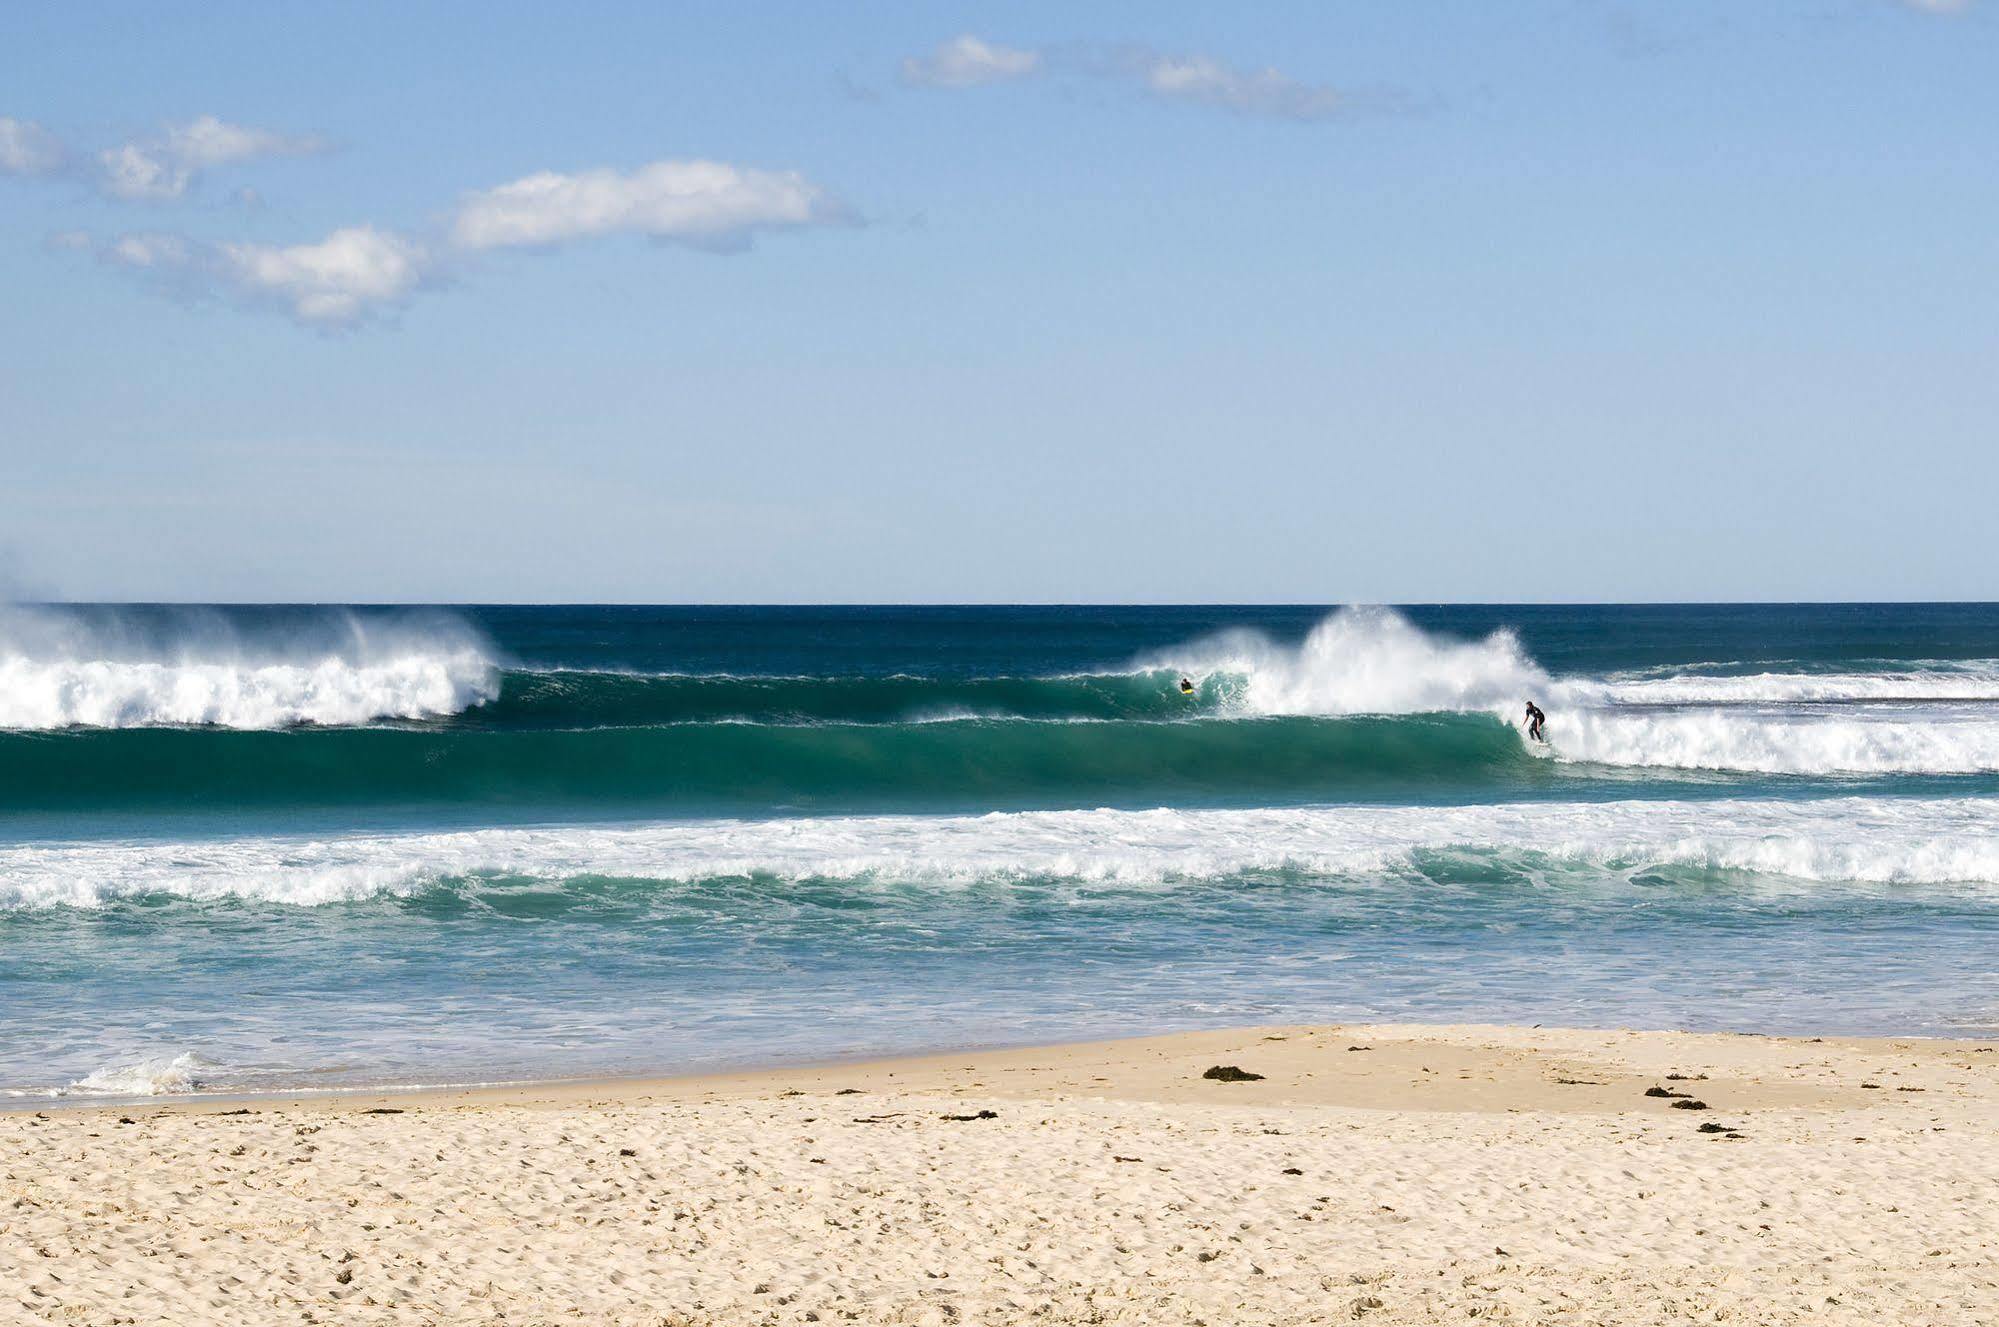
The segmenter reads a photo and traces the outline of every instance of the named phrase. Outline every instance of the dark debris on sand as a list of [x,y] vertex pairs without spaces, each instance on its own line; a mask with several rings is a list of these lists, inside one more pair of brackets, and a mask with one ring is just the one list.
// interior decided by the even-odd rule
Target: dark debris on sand
[[1217,1065],[1211,1067],[1202,1074],[1203,1079],[1224,1082],[1239,1082],[1260,1081],[1264,1079],[1264,1075],[1248,1071],[1233,1065]]

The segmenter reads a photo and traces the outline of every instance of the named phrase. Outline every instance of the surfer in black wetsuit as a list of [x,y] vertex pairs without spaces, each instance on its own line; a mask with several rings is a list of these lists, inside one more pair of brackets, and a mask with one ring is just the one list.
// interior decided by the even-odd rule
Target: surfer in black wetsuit
[[1194,692],[1195,688],[1190,678],[1183,675],[1179,682],[1179,689],[1183,695],[1190,695]]
[[1526,703],[1527,734],[1534,741],[1545,741],[1542,730],[1547,715],[1531,700]]

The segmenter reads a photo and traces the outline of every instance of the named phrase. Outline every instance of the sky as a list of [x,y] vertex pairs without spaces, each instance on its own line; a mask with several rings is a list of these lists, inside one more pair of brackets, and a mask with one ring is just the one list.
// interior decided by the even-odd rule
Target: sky
[[1991,541],[1999,482],[1999,0],[1377,0],[1284,4],[114,4],[20,2],[0,16],[0,593],[33,598],[230,601],[1179,602],[1999,599]]

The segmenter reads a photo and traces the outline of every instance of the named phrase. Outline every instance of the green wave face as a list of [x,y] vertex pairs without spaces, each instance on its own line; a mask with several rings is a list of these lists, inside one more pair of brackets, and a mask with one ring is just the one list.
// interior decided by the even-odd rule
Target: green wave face
[[928,677],[924,676],[762,677],[655,675],[552,671],[509,671],[502,676],[499,696],[447,721],[454,726],[517,728],[633,727],[732,720],[765,723],[902,723],[964,718],[1076,719],[1175,719],[1225,710],[1240,679],[1206,678],[1192,694],[1183,694],[1173,673],[1086,674],[1067,677]]
[[1180,800],[1227,802],[1380,796],[1545,781],[1548,765],[1527,755],[1510,727],[1484,715],[1437,715],[1388,718],[1209,720],[1187,722],[975,720],[906,724],[676,723],[668,726],[530,730],[377,728],[248,732],[207,729],[71,730],[55,734],[0,734],[0,805],[22,811],[381,805],[527,805],[583,803],[677,814],[780,808],[843,810],[1124,805]]

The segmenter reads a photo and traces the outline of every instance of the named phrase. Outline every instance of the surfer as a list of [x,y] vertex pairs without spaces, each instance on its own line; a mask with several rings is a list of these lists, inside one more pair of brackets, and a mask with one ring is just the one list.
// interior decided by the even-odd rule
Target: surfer
[[1544,742],[1543,727],[1547,715],[1530,699],[1526,704],[1527,735],[1533,740]]
[[1190,678],[1183,675],[1179,682],[1179,688],[1182,695],[1190,695],[1194,693],[1195,687]]

